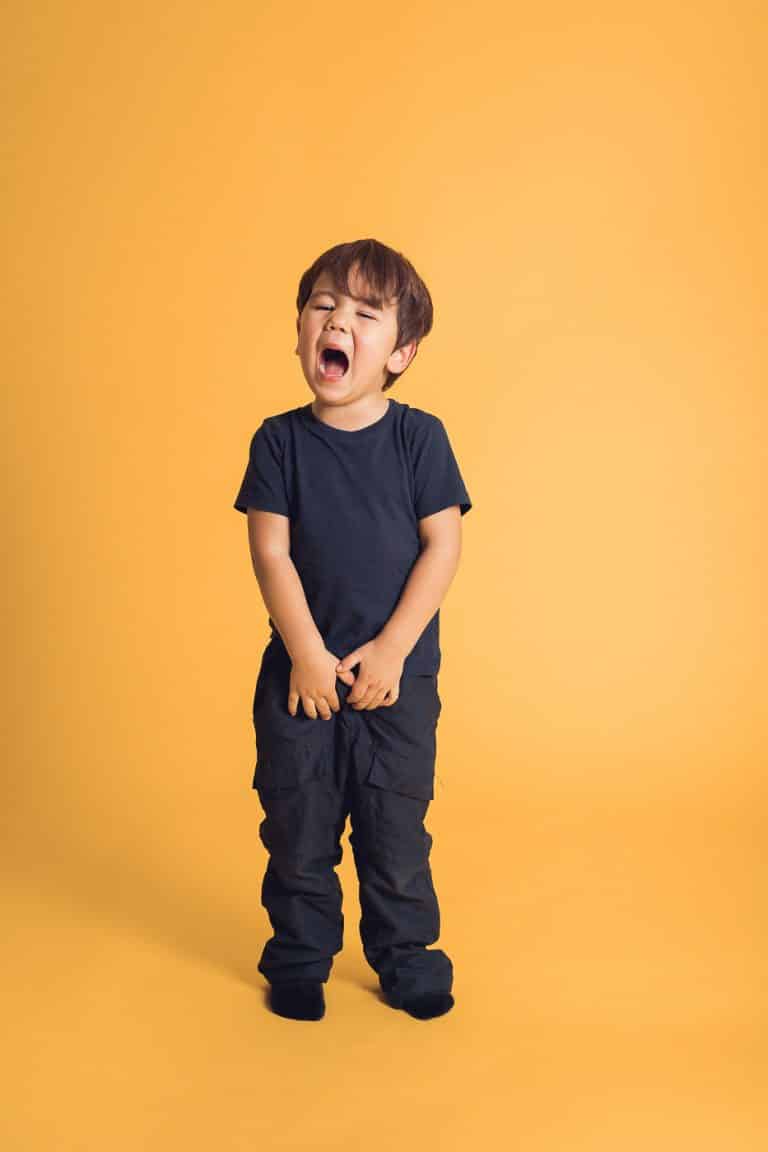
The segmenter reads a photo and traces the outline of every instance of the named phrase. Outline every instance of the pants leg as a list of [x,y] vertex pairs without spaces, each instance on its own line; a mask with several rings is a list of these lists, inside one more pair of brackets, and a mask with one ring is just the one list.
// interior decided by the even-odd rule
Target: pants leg
[[404,998],[426,992],[452,991],[453,965],[444,950],[428,948],[440,935],[440,912],[429,861],[433,841],[423,822],[434,794],[437,722],[441,708],[435,676],[402,677],[398,701],[391,707],[357,713],[364,718],[368,739],[361,739],[357,750],[355,778],[357,785],[352,794],[350,838],[358,876],[361,912],[360,933],[365,955],[390,1001],[398,1007]]
[[320,780],[277,789],[261,788],[260,795],[266,815],[260,826],[260,837],[270,856],[262,881],[261,900],[268,913],[274,934],[264,947],[257,968],[271,983],[302,979],[327,981],[332,965],[332,957],[342,949],[344,924],[342,888],[335,869],[342,859],[341,836],[345,820],[338,818],[331,794]]
[[342,949],[344,921],[342,888],[335,869],[342,859],[341,838],[346,820],[343,794],[335,788],[332,774],[333,721],[307,719],[300,705],[295,718],[287,710],[288,675],[270,667],[262,667],[254,700],[254,720],[257,737],[257,763],[253,782],[265,813],[258,832],[269,856],[261,887],[262,905],[266,908],[274,933],[263,949],[257,968],[271,984],[307,979],[325,982],[329,976],[334,955]]

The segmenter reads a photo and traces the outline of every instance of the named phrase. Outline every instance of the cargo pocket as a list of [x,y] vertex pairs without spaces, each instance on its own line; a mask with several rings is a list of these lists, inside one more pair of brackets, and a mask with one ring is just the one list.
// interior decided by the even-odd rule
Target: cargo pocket
[[324,747],[319,748],[315,742],[298,741],[277,746],[270,746],[260,749],[257,745],[257,757],[253,778],[252,787],[258,790],[269,791],[296,787],[303,783],[322,778],[325,772],[328,761],[328,749]]
[[399,698],[390,709],[372,710],[367,723],[373,746],[371,763],[367,776],[367,783],[377,788],[409,798],[428,801],[434,797],[435,766],[437,745],[436,734],[437,724],[442,705],[437,692],[436,676],[416,676],[402,679]]
[[328,747],[313,741],[300,741],[276,747],[258,755],[253,780],[265,816],[258,827],[260,838],[269,855],[273,871],[281,875],[286,884],[292,876],[298,882],[300,872],[304,881],[318,859],[324,858],[333,848],[328,845],[333,824],[330,813],[331,803],[324,772],[332,762]]
[[434,796],[434,777],[435,761],[434,756],[421,750],[401,754],[388,749],[385,754],[379,749],[374,749],[367,779],[369,785],[405,796],[422,800],[431,800]]

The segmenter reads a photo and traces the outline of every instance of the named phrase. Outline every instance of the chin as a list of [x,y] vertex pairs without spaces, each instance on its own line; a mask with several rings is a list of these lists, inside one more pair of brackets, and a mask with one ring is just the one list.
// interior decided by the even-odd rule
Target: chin
[[337,381],[330,381],[316,380],[313,386],[315,392],[325,398],[331,399],[336,398],[340,398],[348,394],[350,390],[345,377]]

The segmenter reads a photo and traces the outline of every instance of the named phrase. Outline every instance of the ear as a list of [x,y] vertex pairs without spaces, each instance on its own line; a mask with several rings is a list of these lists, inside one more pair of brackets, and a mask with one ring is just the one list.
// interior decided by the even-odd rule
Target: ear
[[415,356],[418,348],[418,341],[412,341],[393,351],[387,362],[387,369],[392,372],[398,374],[402,373]]

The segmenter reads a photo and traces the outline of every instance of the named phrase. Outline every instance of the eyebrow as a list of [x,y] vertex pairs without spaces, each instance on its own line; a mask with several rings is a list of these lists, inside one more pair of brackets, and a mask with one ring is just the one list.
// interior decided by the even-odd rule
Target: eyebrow
[[[368,297],[350,296],[350,298],[357,301],[365,304],[376,311],[383,311],[379,303],[372,298]],[[332,290],[316,290],[310,295],[309,300],[312,300],[318,296],[325,295],[336,296]]]

